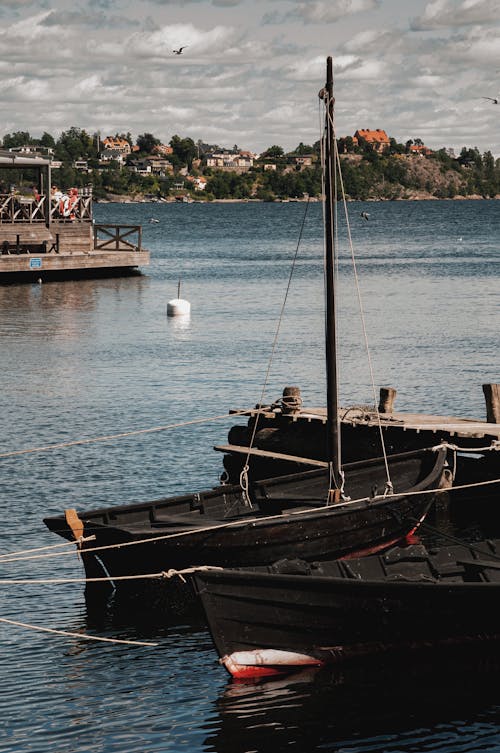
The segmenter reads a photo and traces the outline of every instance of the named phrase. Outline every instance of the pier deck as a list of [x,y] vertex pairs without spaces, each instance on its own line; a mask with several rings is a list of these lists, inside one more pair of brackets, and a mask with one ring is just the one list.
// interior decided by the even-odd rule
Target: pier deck
[[[444,442],[468,452],[460,463],[458,480],[469,482],[474,476],[500,478],[500,440],[499,401],[500,385],[482,385],[485,395],[488,421],[473,418],[393,411],[379,412],[364,405],[338,409],[341,423],[342,457],[345,463],[356,461],[362,458],[380,457],[384,451],[390,454],[432,447]],[[230,483],[237,483],[247,456],[251,456],[255,476],[263,478],[303,469],[305,465],[320,466],[327,458],[326,408],[301,407],[300,402],[291,409],[281,400],[274,405],[242,412],[235,409],[232,413],[247,417],[247,425],[233,425],[228,434],[228,442],[215,448],[224,453],[224,465]],[[472,462],[474,458],[481,458],[479,462]],[[489,451],[499,446],[499,451]]]
[[2,175],[29,176],[33,184],[32,195],[16,191],[12,185],[8,193],[0,191],[0,283],[54,279],[68,277],[107,276],[137,272],[138,268],[149,264],[149,252],[142,247],[142,228],[138,225],[95,224],[92,215],[92,195],[89,189],[68,189],[66,193],[52,191],[50,160],[37,157],[27,158],[0,151],[0,171]]
[[[380,414],[378,419],[375,411],[358,407],[352,408],[340,408],[339,413],[342,423],[354,427],[362,426],[366,427],[377,428],[379,420],[382,429],[394,429],[404,432],[412,431],[418,434],[424,432],[430,433],[436,436],[436,441],[440,438],[445,438],[450,441],[467,439],[473,442],[480,439],[483,445],[483,440],[491,441],[500,440],[500,424],[475,419],[450,416],[432,415],[417,413],[394,412],[389,415]],[[263,411],[256,409],[242,414],[255,417],[259,415],[261,419],[273,421],[281,420],[296,423],[305,423],[318,422],[326,425],[326,408],[303,408],[293,413],[284,415],[279,411]]]

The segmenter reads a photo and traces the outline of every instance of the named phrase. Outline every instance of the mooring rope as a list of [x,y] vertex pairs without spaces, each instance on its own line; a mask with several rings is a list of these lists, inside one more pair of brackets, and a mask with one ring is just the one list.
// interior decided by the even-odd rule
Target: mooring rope
[[114,576],[109,575],[100,577],[48,578],[0,579],[0,585],[55,585],[79,583],[97,583],[140,580],[158,580],[171,579],[178,576],[183,582],[187,582],[184,576],[197,572],[203,572],[224,569],[218,566],[199,565],[178,570],[173,568],[168,570],[155,573]]
[[34,453],[80,445],[102,442],[134,436],[158,432],[165,431],[177,428],[220,420],[240,415],[248,415],[251,409],[242,409],[219,415],[206,418],[197,419],[161,426],[144,429],[133,430],[125,432],[86,439],[72,440],[55,444],[0,453],[0,459]]
[[469,453],[482,453],[490,451],[500,451],[500,440],[492,440],[491,444],[487,446],[483,447],[464,447],[444,441],[435,447],[430,448],[433,450],[439,449],[442,447],[456,452]]
[[0,563],[5,558],[9,558],[13,557],[17,555],[23,555],[27,553],[31,553],[54,549],[64,547],[75,546],[75,544],[79,544],[96,539],[96,535],[92,535],[87,537],[81,537],[75,541],[70,541],[51,545],[47,545],[43,547],[39,547],[28,550],[23,550],[15,552],[11,552],[3,554],[0,554]]
[[120,639],[100,637],[87,634],[56,629],[26,623],[2,617],[0,617],[0,622],[22,628],[70,637],[74,637],[86,640],[104,642],[115,644],[122,644],[134,646],[157,647],[159,643]]

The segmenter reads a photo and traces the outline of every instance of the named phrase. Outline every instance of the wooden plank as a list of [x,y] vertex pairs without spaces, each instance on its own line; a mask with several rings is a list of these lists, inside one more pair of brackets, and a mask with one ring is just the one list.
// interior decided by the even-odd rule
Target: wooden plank
[[213,448],[217,451],[234,454],[249,455],[287,461],[324,468],[328,468],[328,462],[295,456],[252,448],[236,445],[229,444],[216,446]]

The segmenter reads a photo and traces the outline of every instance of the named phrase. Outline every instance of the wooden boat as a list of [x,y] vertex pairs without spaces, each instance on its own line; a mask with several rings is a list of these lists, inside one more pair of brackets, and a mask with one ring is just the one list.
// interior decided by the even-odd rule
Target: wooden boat
[[46,518],[44,522],[53,531],[68,539],[95,536],[95,541],[84,543],[80,550],[88,577],[104,573],[112,578],[121,575],[159,572],[198,564],[237,565],[269,563],[280,557],[299,554],[306,559],[373,551],[386,547],[413,531],[425,516],[442,481],[446,454],[444,449],[424,450],[377,460],[364,460],[342,467],[340,457],[336,348],[333,173],[334,169],[332,118],[332,73],[330,60],[325,144],[327,153],[325,218],[326,258],[326,336],[328,460],[324,462],[302,459],[303,464],[314,469],[278,478],[263,480],[242,479],[241,486],[224,485],[212,490],[176,498]]
[[215,569],[193,575],[196,590],[201,599],[216,648],[226,669],[236,678],[275,674],[288,670],[332,663],[362,655],[375,655],[383,651],[395,652],[422,647],[439,647],[500,637],[500,627],[495,606],[500,596],[500,540],[487,540],[479,543],[430,548],[419,545],[393,548],[382,554],[361,558],[309,563],[302,560],[282,560],[267,568],[255,569]]
[[[251,486],[252,507],[247,505],[241,487],[224,485],[202,493],[78,513],[84,537],[95,536],[95,540],[84,543],[80,552],[90,578],[107,572],[112,576],[159,572],[172,568],[182,568],[197,564],[233,566],[270,563],[281,557],[293,554],[309,559],[372,551],[388,546],[417,528],[434,499],[433,491],[440,482],[446,450],[429,450],[392,456],[388,460],[391,477],[400,480],[395,494],[387,496],[374,494],[376,488],[385,489],[385,467],[378,459],[345,466],[346,483],[354,496],[354,500],[325,505],[329,489],[328,469],[321,469],[255,482]],[[69,540],[74,539],[76,531],[69,515],[43,519],[49,529]],[[406,493],[411,490],[415,495],[398,494],[399,483]],[[135,541],[144,542],[132,547],[122,545]],[[95,551],[95,547],[117,547]]]

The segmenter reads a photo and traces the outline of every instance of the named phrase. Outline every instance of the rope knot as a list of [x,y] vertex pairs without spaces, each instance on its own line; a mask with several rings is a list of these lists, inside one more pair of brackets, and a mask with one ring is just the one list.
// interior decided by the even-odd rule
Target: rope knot
[[160,576],[164,579],[169,579],[178,576],[184,584],[185,582],[186,584],[186,580],[181,572],[172,568],[167,571],[162,571]]

